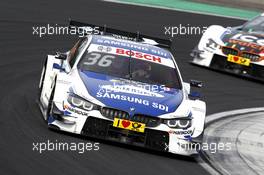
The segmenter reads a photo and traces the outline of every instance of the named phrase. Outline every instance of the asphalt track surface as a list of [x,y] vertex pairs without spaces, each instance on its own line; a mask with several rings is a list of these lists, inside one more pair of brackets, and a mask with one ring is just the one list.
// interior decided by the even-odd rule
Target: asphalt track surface
[[[62,36],[46,36],[41,38],[32,34],[34,26],[45,26],[49,23],[66,25],[68,18],[99,24],[105,24],[109,26],[131,31],[139,30],[150,35],[164,37],[164,26],[178,26],[181,22],[184,26],[188,24],[197,26],[202,25],[220,24],[226,26],[239,25],[241,21],[224,18],[148,8],[114,4],[100,1],[81,0],[71,1],[65,0],[55,1],[46,1],[34,0],[18,1],[10,0],[0,2],[0,103],[0,174],[6,175],[21,174],[90,174],[171,174],[176,175],[185,174],[207,174],[203,168],[193,160],[179,156],[163,155],[153,152],[100,141],[100,150],[87,152],[80,154],[76,152],[56,151],[45,152],[41,154],[32,150],[34,143],[51,141],[68,142],[93,142],[97,141],[54,132],[48,130],[35,103],[42,62],[46,54],[69,49],[76,42],[76,37]],[[193,66],[188,63],[190,51],[197,43],[200,36],[196,35],[173,37],[174,44],[172,50],[175,55],[183,76],[186,81],[192,78],[202,80],[205,84],[202,92],[208,105],[208,114],[239,108],[257,107],[263,105],[263,85],[205,69]]]
[[263,147],[264,140],[263,137],[264,117],[263,119],[264,112],[256,112],[242,115],[234,115],[234,116],[218,120],[209,124],[205,131],[204,143],[225,143],[230,145],[230,150],[227,149],[217,150],[217,154],[213,149],[205,151],[206,156],[216,169],[226,175],[239,175],[243,172],[248,175],[259,175],[264,173],[263,164],[264,166],[263,155],[264,152]]

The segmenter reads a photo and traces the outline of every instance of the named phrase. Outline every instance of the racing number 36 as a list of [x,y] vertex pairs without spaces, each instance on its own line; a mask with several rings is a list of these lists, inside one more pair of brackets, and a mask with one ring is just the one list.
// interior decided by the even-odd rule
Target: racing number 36
[[104,67],[108,67],[112,64],[112,60],[115,59],[115,56],[111,55],[103,55],[103,56],[99,53],[93,53],[89,54],[89,58],[88,56],[86,62],[82,63],[85,65],[93,65],[97,64],[99,66]]

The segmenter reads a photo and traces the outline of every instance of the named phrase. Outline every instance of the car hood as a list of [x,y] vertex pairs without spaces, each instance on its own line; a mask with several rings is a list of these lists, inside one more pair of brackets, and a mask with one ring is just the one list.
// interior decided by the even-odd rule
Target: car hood
[[[174,112],[181,103],[183,99],[183,94],[182,90],[163,87],[165,86],[152,85],[119,78],[98,73],[87,71],[81,71],[80,69],[79,74],[89,94],[101,102],[108,107],[118,109],[130,113],[130,115],[135,114],[141,114],[145,115],[156,116],[168,113]],[[150,89],[154,89],[151,91]]]
[[241,51],[244,51],[252,53],[259,54],[264,52],[264,35],[262,34],[254,33],[250,33],[237,30],[235,30],[231,32],[226,34],[222,37],[222,39],[225,44],[225,46],[235,48]]

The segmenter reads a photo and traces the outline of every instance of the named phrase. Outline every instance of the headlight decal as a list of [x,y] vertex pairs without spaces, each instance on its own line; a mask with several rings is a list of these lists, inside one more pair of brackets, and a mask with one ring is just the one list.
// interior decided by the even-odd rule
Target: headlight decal
[[82,109],[86,111],[90,111],[98,108],[98,106],[74,94],[69,94],[69,95],[67,99],[68,102],[74,107],[76,107]]
[[178,120],[178,123],[179,127],[183,128],[187,128],[190,124],[191,120]]
[[171,119],[173,120],[167,120],[167,124],[168,126],[173,128],[177,126],[177,122],[179,121],[175,120]]
[[69,97],[69,102],[73,105],[79,107],[83,105],[83,101],[78,98],[70,96]]
[[83,107],[84,109],[89,111],[93,109],[94,107],[94,105],[93,104],[88,102],[84,102]]
[[168,119],[164,120],[163,124],[164,123],[168,125],[167,126],[171,127],[169,128],[181,129],[185,129],[190,128],[192,124],[192,120],[188,118],[183,118],[185,119]]

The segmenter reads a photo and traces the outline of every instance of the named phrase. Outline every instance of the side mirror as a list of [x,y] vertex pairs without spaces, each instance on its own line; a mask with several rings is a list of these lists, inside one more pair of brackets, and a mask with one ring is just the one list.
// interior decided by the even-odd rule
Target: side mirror
[[[198,92],[192,91],[192,89],[189,95],[188,93],[189,98],[195,100],[196,99],[200,99],[202,97],[200,93]],[[195,80],[190,80],[190,86],[192,87],[201,88],[203,85],[201,81]]]
[[67,58],[67,54],[64,53],[56,52],[55,58],[58,59],[62,60],[66,60]]
[[65,71],[64,67],[63,69],[62,66],[57,63],[54,63],[53,65],[53,69],[57,69],[61,71]]
[[200,99],[202,97],[200,93],[198,92],[190,92],[192,93],[188,94],[188,97],[191,99]]
[[201,88],[203,85],[201,81],[195,80],[190,80],[190,86],[193,87]]

